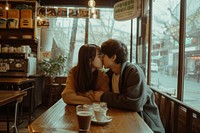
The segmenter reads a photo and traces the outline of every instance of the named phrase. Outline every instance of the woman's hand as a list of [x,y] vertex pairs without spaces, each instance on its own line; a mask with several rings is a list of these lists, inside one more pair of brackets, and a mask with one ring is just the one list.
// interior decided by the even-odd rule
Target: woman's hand
[[93,98],[94,93],[91,89],[90,91],[88,91],[84,93],[78,92],[78,95],[83,95],[81,96],[88,97],[93,103],[95,101],[94,96]]
[[102,91],[95,91],[94,90],[93,95],[94,100],[100,102],[101,98],[101,96],[102,96],[104,92]]

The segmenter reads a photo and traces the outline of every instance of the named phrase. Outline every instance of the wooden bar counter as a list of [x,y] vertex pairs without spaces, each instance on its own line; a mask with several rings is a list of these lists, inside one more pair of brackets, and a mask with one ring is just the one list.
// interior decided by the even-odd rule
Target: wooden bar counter
[[[78,123],[76,114],[75,105],[66,105],[61,98],[60,100],[51,107],[39,117],[28,126],[28,128],[29,132],[34,133],[49,133],[49,132],[53,133],[57,132],[62,133],[62,132],[73,133],[78,133]],[[139,113],[122,110],[112,108],[108,108],[108,116],[112,116],[112,121],[108,123],[99,125],[92,122],[89,133],[141,133],[153,133],[153,132],[138,114]]]

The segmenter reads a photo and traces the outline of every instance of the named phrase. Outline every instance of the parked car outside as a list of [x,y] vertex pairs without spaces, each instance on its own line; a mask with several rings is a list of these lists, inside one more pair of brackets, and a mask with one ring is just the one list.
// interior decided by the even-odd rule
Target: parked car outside
[[151,71],[154,72],[158,72],[158,65],[155,63],[151,63]]

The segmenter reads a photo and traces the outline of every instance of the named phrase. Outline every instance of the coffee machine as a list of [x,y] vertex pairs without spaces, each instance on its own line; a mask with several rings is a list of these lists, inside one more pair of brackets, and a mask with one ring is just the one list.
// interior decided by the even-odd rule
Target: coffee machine
[[36,58],[34,57],[30,57],[25,53],[0,53],[0,77],[4,77],[8,76],[15,77],[28,77],[36,74]]

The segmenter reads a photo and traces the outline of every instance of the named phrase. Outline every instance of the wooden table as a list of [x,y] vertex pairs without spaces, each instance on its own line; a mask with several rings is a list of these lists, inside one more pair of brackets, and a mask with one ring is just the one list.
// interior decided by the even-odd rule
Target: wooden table
[[[78,124],[76,115],[75,106],[73,105],[66,105],[61,99],[51,107],[39,117],[28,126],[28,128],[29,132],[36,133],[47,133],[51,132],[68,133],[78,133]],[[109,116],[112,116],[112,121],[104,125],[99,125],[92,123],[90,129],[89,133],[142,133],[153,133],[153,132],[138,114],[139,113],[122,110],[111,108],[109,108],[108,113]]]
[[[32,78],[0,78],[0,84],[3,84],[7,86],[7,89],[11,90],[10,89],[14,90],[23,91],[24,91],[32,89],[34,86],[34,84],[32,84],[36,81]],[[23,87],[23,85],[27,85],[25,87]],[[30,85],[28,86],[27,86],[28,83]]]
[[[28,94],[26,93],[28,92],[16,91],[0,90],[0,107],[6,105],[7,105],[13,102],[16,102],[15,109],[15,115],[14,124],[15,132],[18,132],[17,127],[16,121],[17,117],[17,113],[18,103],[21,102],[24,96]],[[9,122],[8,115],[10,114],[7,114],[7,132],[9,132]]]
[[[21,91],[29,91],[30,93],[28,106],[29,108],[29,116],[28,121],[31,122],[31,116],[33,111],[34,114],[34,101],[33,97],[35,84],[35,79],[33,78],[0,78],[0,85],[3,85],[4,87],[3,89],[6,90]],[[21,115],[23,113],[21,112],[20,112]],[[3,88],[0,88],[1,91],[2,89]],[[22,107],[23,106],[19,107],[22,108]],[[33,110],[32,108],[33,106]],[[22,109],[20,110],[22,111]]]

